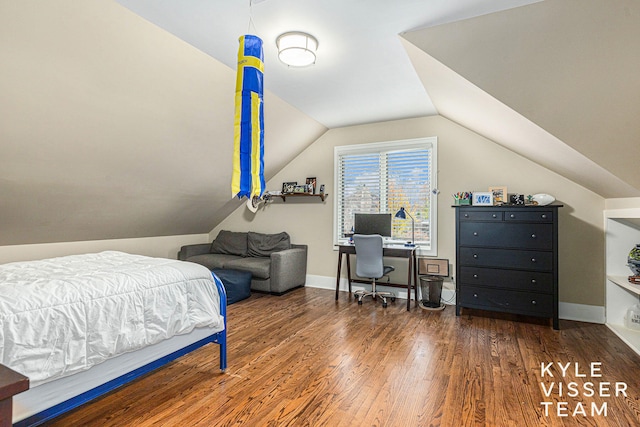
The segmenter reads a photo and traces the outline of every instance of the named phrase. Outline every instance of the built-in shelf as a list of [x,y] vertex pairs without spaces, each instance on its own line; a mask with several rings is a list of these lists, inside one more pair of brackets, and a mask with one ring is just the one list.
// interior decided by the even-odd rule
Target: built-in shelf
[[640,331],[631,330],[626,327],[622,325],[607,323],[607,326],[624,342],[637,353],[640,354]]
[[633,273],[627,265],[627,257],[631,249],[640,242],[640,209],[622,209],[620,210],[605,210],[605,217],[606,255],[605,313],[607,326],[638,354],[640,354],[640,331],[625,327],[625,320],[627,311],[632,305],[640,303],[640,284],[629,283],[628,277]]
[[270,197],[278,197],[282,199],[285,203],[287,198],[320,198],[324,203],[325,199],[325,197],[329,195],[325,193],[314,194],[306,193],[288,193],[284,194],[273,195]]
[[623,276],[607,275],[607,279],[613,282],[619,286],[624,288],[634,293],[635,294],[640,295],[640,284],[636,284],[629,282],[628,278],[627,276]]

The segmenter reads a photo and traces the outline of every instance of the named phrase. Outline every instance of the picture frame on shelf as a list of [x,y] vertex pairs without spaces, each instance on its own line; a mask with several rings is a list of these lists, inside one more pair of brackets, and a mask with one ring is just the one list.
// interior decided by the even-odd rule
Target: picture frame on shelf
[[472,205],[477,206],[493,206],[493,193],[491,192],[473,192],[472,197]]
[[297,181],[292,181],[294,182],[283,182],[282,191],[283,194],[289,193],[293,193],[296,185],[297,185]]
[[311,194],[315,194],[316,190],[316,184],[317,180],[316,177],[307,177],[306,180],[306,184],[312,186]]
[[301,184],[299,185],[294,185],[293,188],[293,193],[301,194],[302,193],[309,193],[309,186],[306,184]]
[[507,190],[507,186],[493,186],[488,189],[492,194],[493,201],[493,205],[500,205],[508,203],[509,201]]

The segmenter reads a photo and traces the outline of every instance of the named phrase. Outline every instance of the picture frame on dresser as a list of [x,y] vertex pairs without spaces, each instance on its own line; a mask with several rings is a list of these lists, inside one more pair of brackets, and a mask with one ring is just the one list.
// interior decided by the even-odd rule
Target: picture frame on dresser
[[507,190],[507,186],[493,186],[488,189],[492,194],[492,199],[493,205],[501,205],[509,202]]
[[493,194],[490,192],[473,192],[472,195],[472,205],[477,206],[492,206],[493,204]]

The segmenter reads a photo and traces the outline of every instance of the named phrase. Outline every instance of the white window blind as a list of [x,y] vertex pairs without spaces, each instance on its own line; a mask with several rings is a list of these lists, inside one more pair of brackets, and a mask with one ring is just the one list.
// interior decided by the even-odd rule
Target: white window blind
[[[415,220],[415,242],[420,245],[423,253],[435,251],[435,225],[436,213],[435,198],[436,173],[435,162],[436,138],[336,147],[334,155],[336,175],[335,182],[336,186],[335,193],[337,199],[334,226],[334,242],[338,243],[346,240],[344,234],[352,232],[354,213],[390,213],[394,215],[402,206]],[[412,240],[412,221],[408,216],[405,220],[392,217],[392,241],[400,243]]]

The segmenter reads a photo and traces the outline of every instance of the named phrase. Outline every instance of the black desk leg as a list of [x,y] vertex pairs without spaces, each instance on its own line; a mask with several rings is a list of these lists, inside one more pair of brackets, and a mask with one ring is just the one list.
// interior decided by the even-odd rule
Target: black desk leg
[[409,257],[408,273],[407,286],[407,311],[410,311],[411,301],[412,275],[413,277],[413,262],[412,257]]
[[347,271],[348,289],[349,295],[351,295],[352,291],[351,275],[350,260],[350,254],[348,253],[346,253],[346,258],[347,264],[346,262],[347,267]]
[[339,288],[341,271],[342,257],[342,252],[338,251],[338,263],[337,272],[336,285],[336,289],[335,300],[338,300],[339,296]]

